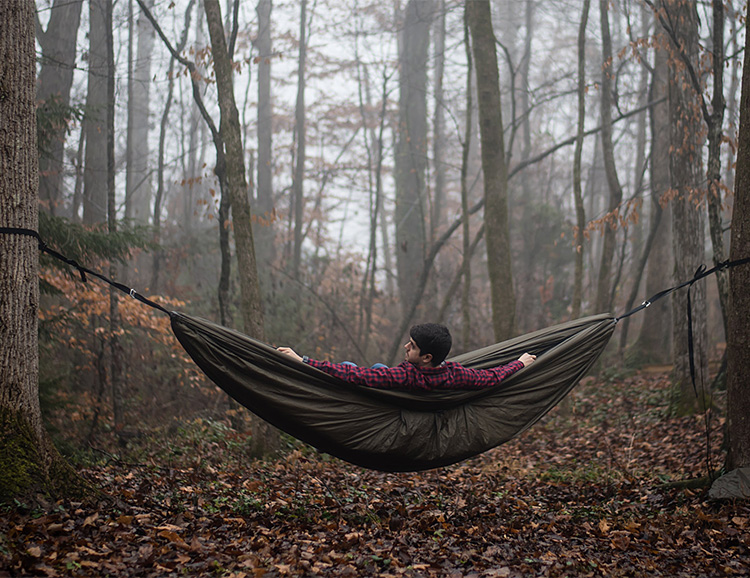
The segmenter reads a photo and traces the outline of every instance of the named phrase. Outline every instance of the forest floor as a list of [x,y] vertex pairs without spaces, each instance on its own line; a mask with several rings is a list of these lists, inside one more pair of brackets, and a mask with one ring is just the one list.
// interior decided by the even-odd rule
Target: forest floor
[[[109,497],[92,504],[62,501],[40,510],[20,504],[0,512],[0,576],[215,576],[219,577],[304,576],[482,577],[559,576],[750,576],[750,503],[710,501],[706,489],[669,488],[663,483],[706,475],[707,441],[705,416],[675,419],[665,417],[669,399],[665,372],[645,371],[622,379],[587,379],[569,396],[569,401],[516,440],[465,463],[422,473],[392,474],[363,470],[304,447],[292,448],[277,460],[261,462],[247,459],[248,436],[219,421],[203,419],[186,422],[168,436],[166,428],[115,457],[112,448],[80,467],[82,474]],[[722,418],[710,419],[711,464],[721,466]],[[721,409],[721,394],[714,399]]]

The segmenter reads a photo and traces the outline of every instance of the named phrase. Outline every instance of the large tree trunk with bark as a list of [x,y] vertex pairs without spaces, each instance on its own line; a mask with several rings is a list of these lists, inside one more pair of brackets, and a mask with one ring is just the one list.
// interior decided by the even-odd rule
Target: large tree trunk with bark
[[488,0],[477,0],[467,3],[467,14],[472,41],[477,81],[482,166],[484,178],[485,200],[484,217],[491,296],[493,327],[496,340],[500,341],[510,338],[515,330],[515,296],[513,287],[507,198],[508,176],[505,154],[497,56],[495,46],[495,38],[492,26],[490,5]]
[[[55,109],[59,106],[63,110],[69,106],[76,54],[76,41],[83,2],[71,2],[67,0],[56,0],[52,6],[46,31],[42,30],[41,25],[37,19],[37,38],[42,48],[37,97],[40,106]],[[42,206],[52,214],[64,214],[64,197],[62,188],[64,172],[64,149],[67,125],[62,118],[57,117],[46,150],[40,151],[40,172],[39,193]]]
[[396,193],[396,206],[395,211],[396,233],[397,276],[401,302],[404,312],[408,308],[416,292],[426,253],[426,224],[425,211],[427,152],[427,110],[426,101],[428,52],[433,6],[432,2],[408,0],[400,42],[399,58],[400,68],[399,129],[395,165]]
[[[38,249],[36,240],[30,236],[1,234],[0,239],[0,377],[0,503],[13,503],[14,499],[25,501],[48,495],[80,494],[85,486],[59,456],[48,439],[43,428],[38,392],[38,348],[37,339],[39,295],[38,284]],[[38,169],[35,108],[35,85],[34,4],[29,0],[4,0],[0,5],[0,118],[14,120],[3,124],[0,134],[0,226],[36,230],[38,223]]]
[[226,154],[226,172],[230,198],[238,264],[241,295],[241,310],[245,333],[261,340],[264,334],[261,297],[255,255],[243,148],[238,114],[233,89],[232,64],[227,48],[221,17],[221,11],[217,0],[205,0],[204,5],[211,41],[221,114],[220,131]]
[[[750,467],[750,291],[750,263],[729,270],[729,305],[727,347],[727,422],[729,440],[728,469]],[[746,48],[744,57],[738,150],[731,234],[730,259],[734,260],[750,258],[750,53]],[[750,20],[746,20],[746,38],[750,37]]]
[[[673,55],[669,64],[670,140],[670,164],[672,188],[676,196],[672,202],[674,263],[674,283],[680,283],[691,278],[704,260],[704,218],[701,200],[704,174],[702,169],[701,154],[703,142],[700,135],[702,126],[700,105],[696,101],[701,96],[696,94],[690,82],[687,70],[679,55]],[[705,283],[701,282],[692,286],[693,351],[695,366],[695,379],[698,390],[697,399],[693,389],[688,346],[687,291],[676,292],[672,297],[674,330],[673,355],[674,361],[673,380],[675,391],[673,411],[683,415],[703,408],[708,385],[707,356],[707,331]],[[666,0],[664,4],[675,24],[675,36],[692,64],[697,66],[698,52],[698,16],[694,2],[687,0]]]

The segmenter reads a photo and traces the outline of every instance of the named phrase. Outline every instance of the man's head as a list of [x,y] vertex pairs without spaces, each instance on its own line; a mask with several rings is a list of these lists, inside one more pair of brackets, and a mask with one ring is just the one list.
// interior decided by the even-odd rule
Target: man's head
[[445,360],[452,346],[452,338],[448,328],[442,325],[431,323],[414,325],[410,330],[410,341],[405,345],[406,353],[406,360],[417,366],[428,366],[437,367]]

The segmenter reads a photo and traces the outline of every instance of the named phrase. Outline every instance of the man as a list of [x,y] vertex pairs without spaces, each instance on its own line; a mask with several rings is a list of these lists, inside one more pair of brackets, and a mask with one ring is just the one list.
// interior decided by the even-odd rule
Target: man
[[410,339],[405,345],[405,360],[396,367],[376,367],[370,368],[360,367],[347,363],[334,363],[310,359],[306,356],[302,357],[288,347],[279,347],[279,351],[316,368],[350,383],[376,388],[424,391],[431,390],[465,389],[480,389],[495,386],[508,377],[536,360],[536,356],[525,353],[517,360],[506,365],[484,370],[478,370],[466,368],[457,363],[444,361],[452,347],[452,340],[449,330],[445,326],[432,323],[414,325],[410,331]]

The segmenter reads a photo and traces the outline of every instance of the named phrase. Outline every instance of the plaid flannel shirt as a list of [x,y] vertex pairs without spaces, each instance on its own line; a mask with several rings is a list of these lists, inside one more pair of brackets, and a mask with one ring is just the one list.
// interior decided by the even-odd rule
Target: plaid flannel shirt
[[382,368],[359,367],[353,365],[315,360],[304,357],[304,362],[328,374],[353,384],[382,389],[397,389],[418,391],[460,389],[465,390],[476,390],[495,386],[508,377],[524,367],[522,361],[514,361],[506,365],[484,370],[471,369],[454,362],[446,362],[437,367],[419,368],[406,360],[396,367]]

